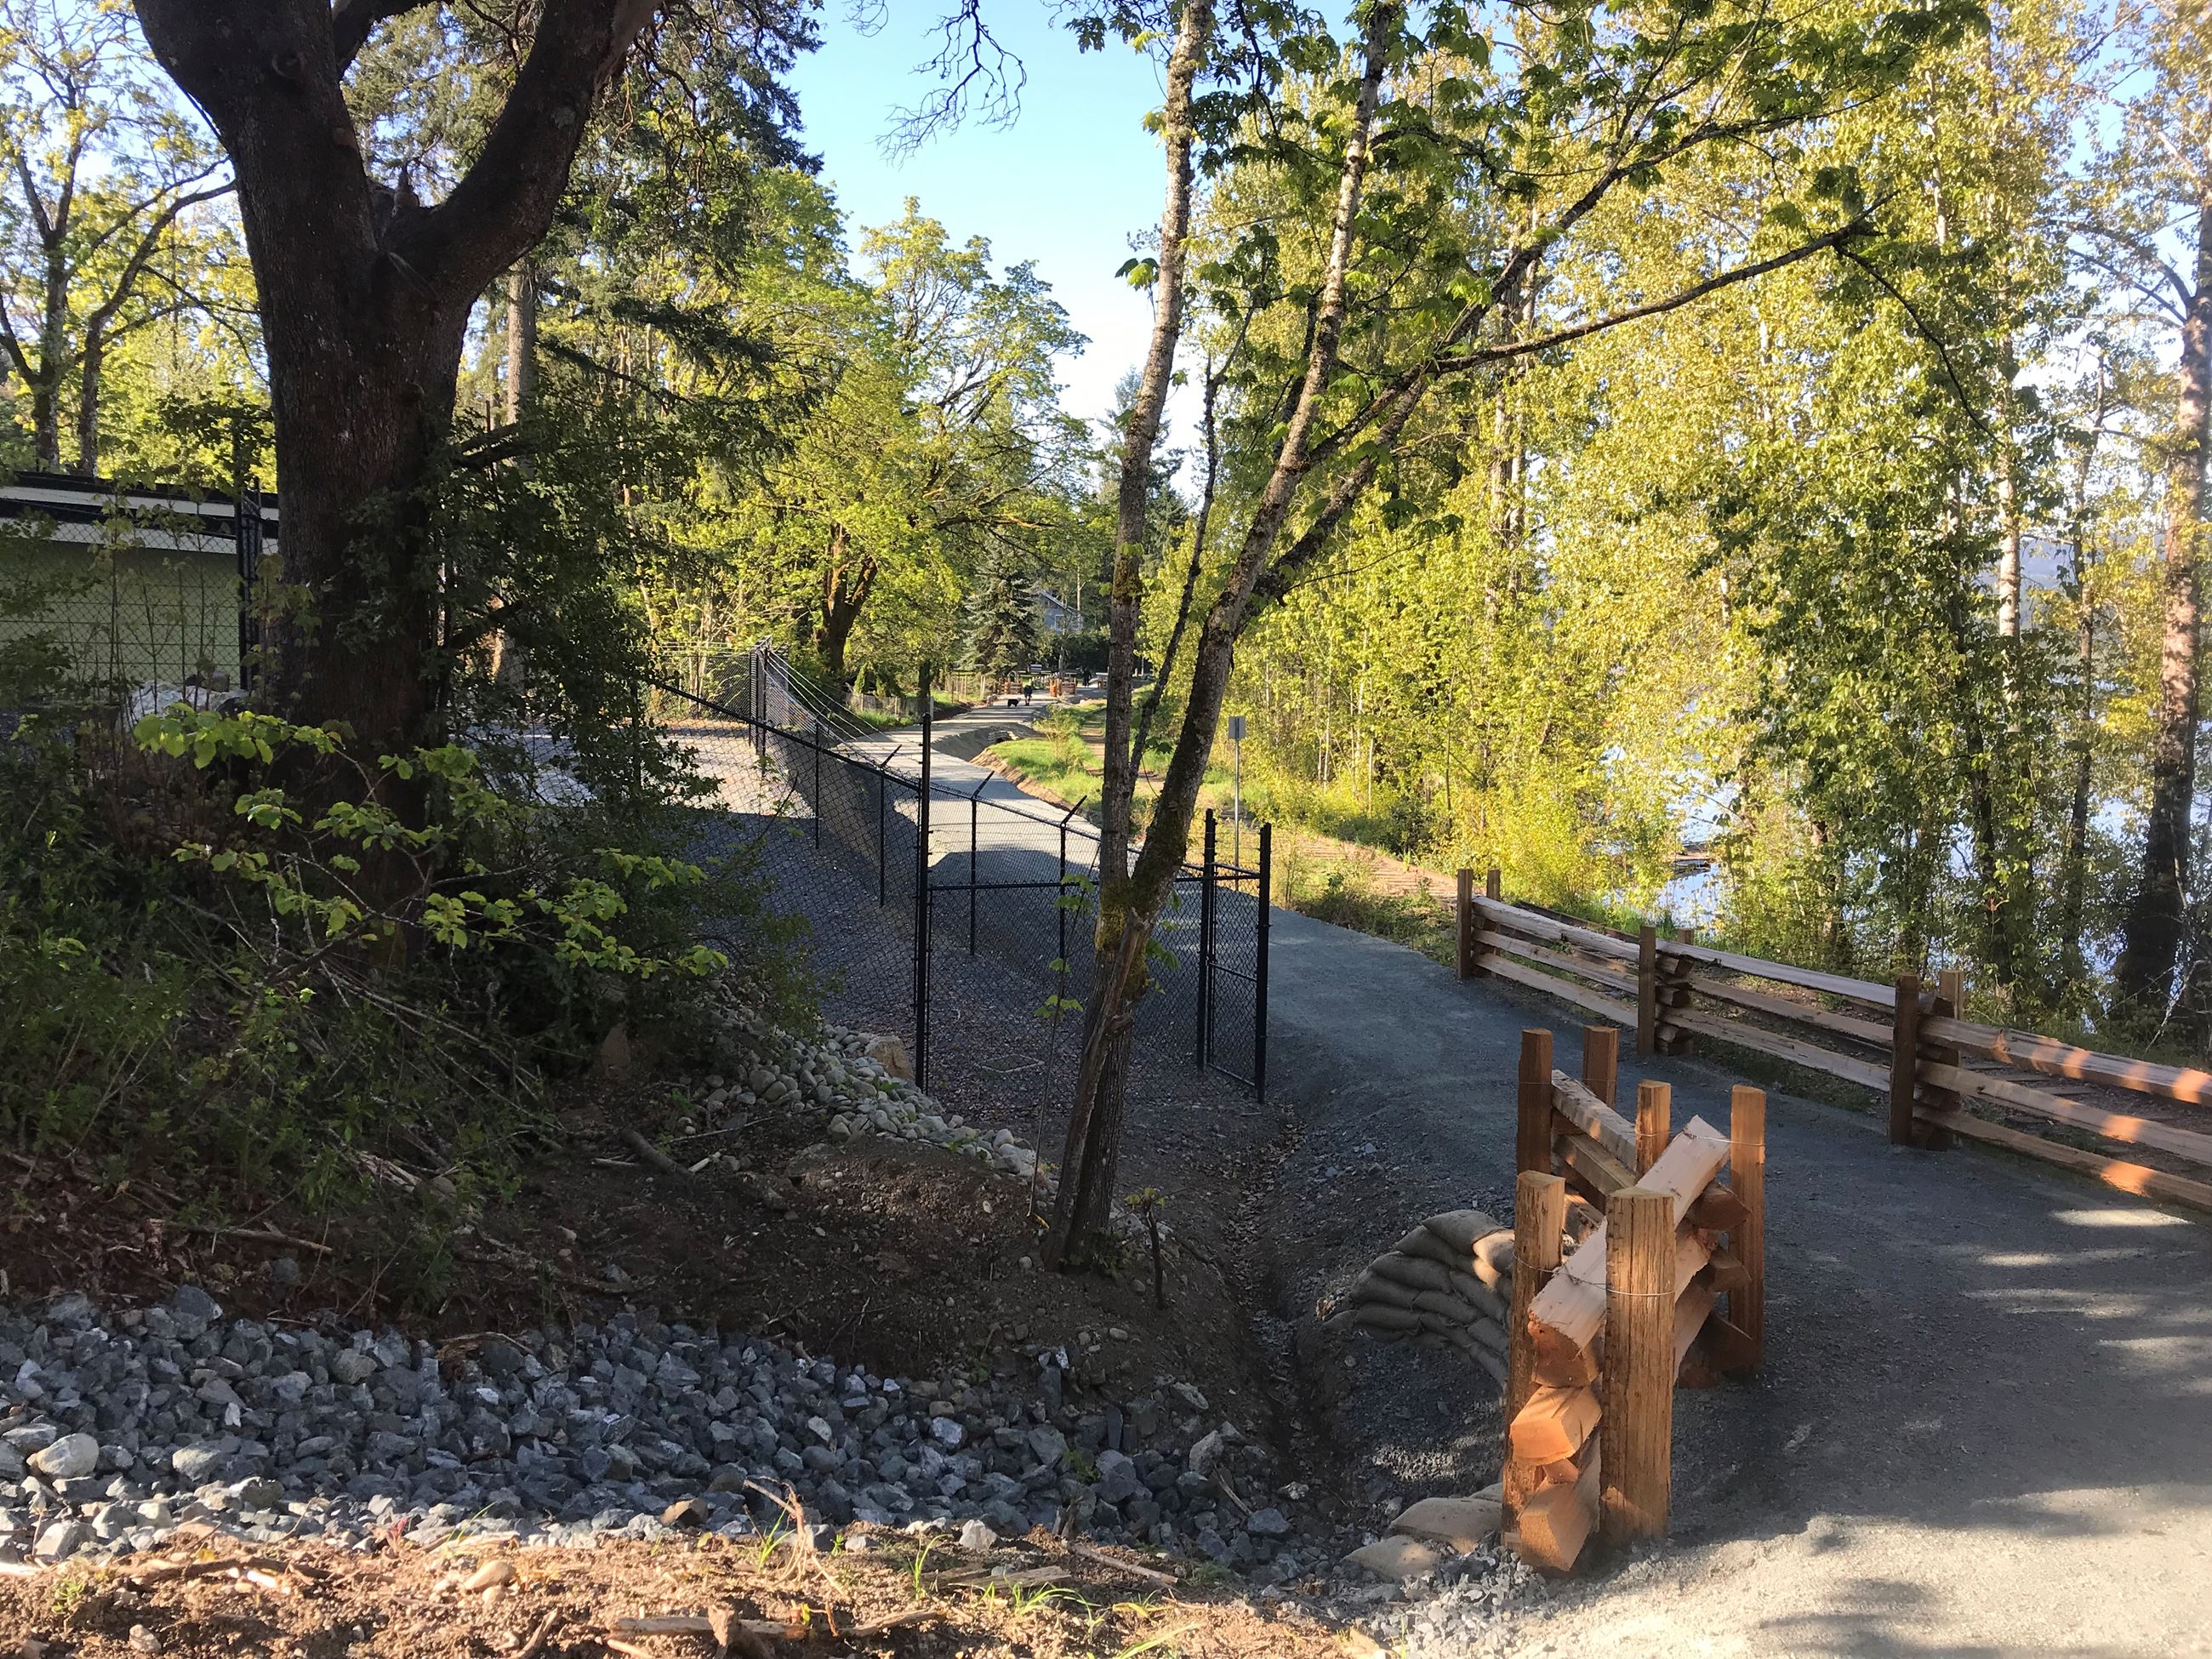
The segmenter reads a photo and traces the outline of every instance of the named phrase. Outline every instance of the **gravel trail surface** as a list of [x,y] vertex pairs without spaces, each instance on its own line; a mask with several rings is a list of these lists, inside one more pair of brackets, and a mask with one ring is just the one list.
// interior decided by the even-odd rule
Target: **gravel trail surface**
[[[1502,1622],[1448,1593],[1425,1604],[1413,1623],[1415,1651],[1577,1654],[2144,1654],[2212,1651],[2212,1231],[2108,1188],[1969,1149],[1931,1154],[1889,1147],[1876,1120],[1769,1091],[1768,1363],[1753,1382],[1679,1394],[1673,1534],[1662,1552]],[[1271,1079],[1300,1129],[1280,1208],[1301,1219],[1278,1262],[1284,1301],[1296,1305],[1339,1281],[1422,1216],[1455,1203],[1500,1204],[1512,1181],[1514,1080],[1520,1030],[1547,1025],[1569,1071],[1579,1053],[1576,1011],[1491,981],[1465,983],[1410,950],[1280,911],[1274,919]],[[1364,1421],[1381,1488],[1442,1490],[1495,1474],[1496,1419],[1425,1404],[1412,1393],[1425,1380],[1463,1399],[1491,1392],[1445,1355],[1368,1347],[1345,1415]],[[1621,1092],[1647,1075],[1672,1085],[1677,1126],[1696,1113],[1724,1127],[1730,1076],[1717,1064],[1622,1055]]]

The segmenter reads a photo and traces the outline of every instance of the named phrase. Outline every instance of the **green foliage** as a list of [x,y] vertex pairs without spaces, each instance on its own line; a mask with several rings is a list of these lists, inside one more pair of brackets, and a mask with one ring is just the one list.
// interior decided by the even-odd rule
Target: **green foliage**
[[981,673],[1000,678],[1020,679],[1026,677],[1040,650],[1035,604],[1028,580],[1018,567],[1004,563],[987,574],[974,603],[969,639],[970,665]]
[[[119,1175],[145,1164],[204,1176],[208,1202],[352,1203],[395,1179],[416,1194],[418,1224],[495,1188],[513,1167],[514,1139],[544,1111],[550,1085],[585,1065],[617,1019],[649,1042],[705,1054],[719,1039],[712,1007],[741,972],[754,1003],[781,1014],[774,932],[756,934],[742,971],[696,942],[708,914],[743,917],[757,907],[729,869],[710,874],[651,845],[601,840],[638,816],[494,792],[474,754],[457,745],[365,761],[331,732],[252,714],[212,714],[180,704],[140,721],[133,741],[35,720],[0,751],[0,862],[8,896],[0,912],[0,1031],[12,1062],[0,1079],[0,1129],[22,1147],[94,1151]],[[343,775],[359,787],[334,795],[328,781]]]

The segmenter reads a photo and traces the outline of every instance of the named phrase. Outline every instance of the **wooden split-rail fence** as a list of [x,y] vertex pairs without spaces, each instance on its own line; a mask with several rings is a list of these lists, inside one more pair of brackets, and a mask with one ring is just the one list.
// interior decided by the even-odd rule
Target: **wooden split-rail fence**
[[1518,1082],[1514,1271],[1508,1333],[1504,1529],[1522,1558],[1547,1571],[1568,1571],[1594,1533],[1615,1544],[1664,1534],[1669,1509],[1674,1388],[1755,1368],[1764,1350],[1765,1095],[1755,1088],[1735,1088],[1726,1134],[1698,1117],[1674,1132],[1668,1085],[1641,1083],[1632,1123],[1615,1109],[1619,1030],[1586,1027],[1580,1081],[1553,1069],[1550,1032],[1523,1031]]
[[[2128,1192],[2212,1212],[2212,1116],[2188,1121],[2212,1103],[2212,1073],[2095,1052],[2053,1038],[1962,1019],[1963,976],[1947,971],[1930,986],[1906,975],[1888,985],[1776,963],[1684,940],[1662,939],[1648,925],[1634,936],[1503,900],[1496,869],[1477,893],[1472,870],[1460,871],[1456,904],[1458,974],[1463,979],[1489,975],[1534,988],[1634,1031],[1638,1053],[1682,1054],[1702,1038],[1734,1046],[1887,1096],[1889,1138],[1899,1145],[1941,1148],[1960,1135],[2081,1172]],[[2141,1110],[2115,1110],[2114,1090],[2160,1102]],[[2112,1154],[2110,1146],[2156,1152],[2159,1167]]]

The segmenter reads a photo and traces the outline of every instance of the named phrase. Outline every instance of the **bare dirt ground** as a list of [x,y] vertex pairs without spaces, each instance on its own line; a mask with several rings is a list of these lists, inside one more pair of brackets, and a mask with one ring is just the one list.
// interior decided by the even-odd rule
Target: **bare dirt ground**
[[[900,1659],[1002,1655],[1033,1659],[1100,1659],[1149,1651],[1198,1659],[1340,1659],[1377,1650],[1346,1644],[1291,1600],[1255,1602],[1221,1588],[1166,1586],[1103,1553],[1085,1558],[1041,1536],[981,1555],[854,1528],[850,1548],[823,1554],[792,1538],[769,1549],[705,1536],[694,1542],[611,1544],[595,1551],[473,1547],[461,1539],[427,1550],[395,1541],[365,1555],[306,1545],[246,1558],[228,1545],[124,1569],[76,1568],[0,1582],[0,1636],[27,1659],[121,1659],[159,1653],[185,1659],[482,1659],[482,1656],[693,1656],[715,1653],[714,1615],[732,1620],[730,1651],[747,1659],[864,1655]],[[673,1616],[695,1628],[654,1632],[651,1621]]]

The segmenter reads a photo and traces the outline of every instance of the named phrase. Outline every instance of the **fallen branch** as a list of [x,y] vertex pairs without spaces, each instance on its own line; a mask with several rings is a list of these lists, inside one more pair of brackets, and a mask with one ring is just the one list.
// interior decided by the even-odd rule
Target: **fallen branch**
[[[617,1634],[641,1636],[696,1634],[719,1636],[714,1617],[708,1614],[669,1615],[617,1618],[611,1627]],[[790,1626],[786,1621],[731,1617],[724,1621],[724,1627],[756,1635],[781,1637],[790,1632]]]
[[1089,1546],[1071,1540],[1066,1547],[1072,1554],[1101,1565],[1112,1568],[1146,1580],[1166,1585],[1177,1585],[1181,1581],[1173,1574],[1128,1562]]
[[896,1628],[934,1616],[934,1609],[915,1607],[850,1629],[844,1633],[844,1640],[867,1639]]
[[618,1128],[618,1134],[647,1165],[662,1173],[681,1178],[688,1176],[685,1169],[650,1141],[634,1127],[625,1125]]
[[544,1648],[561,1619],[560,1609],[549,1610],[525,1644],[514,1656],[514,1659],[534,1659]]
[[270,1572],[284,1571],[283,1564],[268,1559],[228,1559],[192,1562],[158,1561],[129,1576],[127,1581],[134,1589],[165,1583],[187,1581],[212,1577],[258,1575],[248,1581],[261,1583]]
[[331,1254],[333,1247],[315,1241],[297,1237],[271,1228],[217,1225],[165,1220],[162,1224],[167,1231],[276,1244],[317,1254]]

